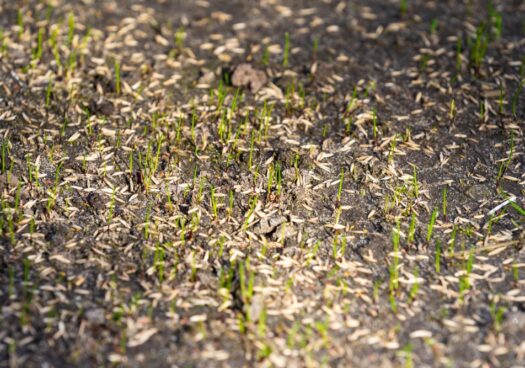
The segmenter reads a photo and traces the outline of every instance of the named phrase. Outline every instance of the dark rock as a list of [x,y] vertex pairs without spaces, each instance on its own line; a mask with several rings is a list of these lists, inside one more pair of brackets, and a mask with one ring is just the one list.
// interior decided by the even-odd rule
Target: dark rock
[[87,203],[93,208],[100,210],[104,208],[105,208],[105,202],[103,196],[98,193],[94,192],[90,192],[87,196],[86,199]]

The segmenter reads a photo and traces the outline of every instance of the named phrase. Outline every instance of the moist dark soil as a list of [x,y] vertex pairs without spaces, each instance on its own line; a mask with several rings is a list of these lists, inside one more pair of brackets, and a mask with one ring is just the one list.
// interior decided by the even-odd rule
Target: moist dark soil
[[525,112],[525,1],[328,0],[134,1],[12,1],[0,0],[0,312],[0,367],[128,366],[133,367],[525,367],[525,160],[523,140]]

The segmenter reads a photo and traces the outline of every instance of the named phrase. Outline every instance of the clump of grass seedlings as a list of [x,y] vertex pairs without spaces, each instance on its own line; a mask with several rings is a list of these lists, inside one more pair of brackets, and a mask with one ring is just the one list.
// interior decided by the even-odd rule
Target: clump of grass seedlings
[[470,65],[478,71],[480,68],[485,58],[488,47],[488,42],[489,42],[486,30],[484,25],[479,25],[476,30],[475,36],[468,39],[469,49],[469,59]]

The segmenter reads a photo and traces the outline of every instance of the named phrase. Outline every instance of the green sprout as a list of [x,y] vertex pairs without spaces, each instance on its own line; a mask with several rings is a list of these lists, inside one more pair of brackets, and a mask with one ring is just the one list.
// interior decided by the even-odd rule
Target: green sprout
[[75,29],[75,20],[74,15],[73,13],[69,13],[68,20],[68,32],[67,43],[68,47],[71,47],[73,42],[74,35]]
[[115,81],[116,79],[115,86],[115,90],[117,94],[120,94],[121,92],[121,79],[120,64],[116,59],[114,64],[115,68]]
[[442,210],[443,216],[446,222],[447,210],[447,187],[444,187],[442,193]]
[[433,232],[434,225],[438,215],[438,211],[435,207],[431,215],[431,217],[429,223],[427,227],[427,233],[426,240],[428,243],[431,239]]
[[290,42],[290,37],[288,32],[286,32],[285,35],[284,51],[283,58],[283,67],[288,67],[289,60]]
[[509,155],[508,158],[502,161],[499,167],[498,173],[496,179],[496,183],[500,184],[499,183],[501,179],[502,179],[510,164],[512,160],[514,154],[515,144],[514,140],[514,136],[515,135],[511,134],[510,143]]
[[37,44],[36,48],[33,52],[33,59],[34,61],[38,61],[41,59],[43,50],[43,40],[44,30],[43,28],[39,28],[37,36]]
[[408,9],[408,0],[400,0],[400,13],[403,18],[406,14]]

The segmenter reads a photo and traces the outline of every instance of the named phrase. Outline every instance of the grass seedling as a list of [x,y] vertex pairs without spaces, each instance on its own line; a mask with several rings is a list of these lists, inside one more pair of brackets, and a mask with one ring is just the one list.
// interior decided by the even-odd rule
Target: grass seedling
[[430,29],[430,33],[434,35],[434,33],[435,35],[437,30],[438,24],[438,22],[436,18],[435,18],[431,20]]
[[1,164],[2,174],[5,174],[7,169],[7,162],[9,158],[9,146],[7,142],[5,140],[2,144],[1,159],[2,160]]
[[373,116],[372,120],[373,124],[373,138],[376,145],[377,145],[377,113],[375,107],[373,110]]
[[115,70],[115,90],[117,94],[120,94],[121,92],[121,79],[120,64],[116,59],[114,64]]
[[160,242],[157,241],[155,249],[154,258],[154,266],[157,272],[157,275],[159,283],[161,285],[164,279],[164,259],[165,253],[163,248],[160,243]]
[[322,132],[322,137],[325,138],[326,138],[326,135],[327,137],[329,126],[330,128],[329,124],[325,124],[323,127]]
[[268,168],[267,177],[267,200],[271,199],[270,198],[271,189],[273,184],[274,176],[274,165],[272,164],[270,164]]
[[18,36],[19,40],[21,38],[23,34],[25,29],[24,26],[22,10],[20,9],[18,9],[17,14],[17,20],[18,32]]
[[503,114],[503,110],[504,98],[505,95],[503,85],[500,85],[500,92],[498,102],[498,112],[500,115]]
[[116,197],[116,187],[114,186],[112,191],[112,195],[111,199],[110,204],[108,215],[108,219],[107,220],[108,224],[112,224],[111,223],[113,217],[115,205]]
[[74,15],[73,13],[69,13],[68,20],[68,32],[67,43],[68,47],[71,47],[73,43],[74,34],[75,30],[75,20]]
[[416,223],[416,213],[414,212],[412,212],[411,218],[408,230],[407,238],[407,242],[410,244],[414,242],[415,237]]
[[337,259],[338,255],[338,238],[339,237],[335,236],[332,243],[332,255],[335,261]]
[[342,168],[341,171],[339,181],[339,185],[336,200],[337,206],[340,207],[340,202],[343,188],[345,171],[344,172],[344,168]]
[[289,60],[290,42],[290,37],[288,32],[286,32],[285,35],[284,47],[283,60],[283,67],[288,67]]
[[16,216],[18,219],[18,213],[20,210],[20,203],[21,195],[22,185],[19,181],[15,194],[14,211],[15,209],[14,216]]
[[255,130],[252,130],[251,138],[250,142],[250,146],[248,162],[248,170],[251,171],[252,171],[252,164],[254,148],[255,138]]
[[178,222],[179,226],[181,230],[180,235],[180,240],[183,246],[185,244],[186,236],[186,218],[182,217],[179,217]]
[[398,134],[395,134],[392,139],[390,143],[390,148],[388,158],[388,163],[391,164],[393,163],[394,157],[395,152],[397,144]]
[[519,269],[516,262],[514,262],[512,268],[512,274],[513,280],[515,283],[519,282],[520,279],[519,274]]
[[354,87],[351,98],[347,106],[346,113],[347,115],[351,113],[353,110],[356,104],[357,98],[357,86],[354,86]]
[[481,66],[485,57],[488,46],[488,39],[484,25],[479,25],[476,31],[476,34],[474,38],[469,38],[470,63],[477,71]]
[[480,101],[480,113],[479,111],[480,122],[485,122],[487,118],[486,114],[487,112],[485,105],[485,101]]
[[62,166],[62,162],[60,162],[60,163],[57,167],[55,173],[55,177],[54,186],[47,202],[47,212],[49,213],[54,205],[55,204],[58,193],[59,181],[60,175],[60,171]]
[[351,133],[353,120],[352,116],[349,116],[349,117],[345,119],[345,131],[347,135],[350,135]]
[[417,176],[416,167],[417,166],[413,165],[413,169],[412,188],[412,192],[415,200],[416,199],[419,197],[419,184],[417,180]]
[[58,67],[61,67],[62,65],[61,61],[60,56],[57,39],[58,37],[59,30],[58,28],[54,28],[51,33],[51,35],[49,41],[50,46],[56,63]]
[[450,102],[449,113],[449,117],[450,121],[453,121],[455,119],[456,115],[456,106],[455,101],[453,98]]
[[389,267],[389,277],[390,275],[389,284],[389,291],[390,289],[389,297],[391,309],[395,313],[397,312],[397,308],[395,298],[395,294],[399,286],[399,269],[398,271],[399,263],[399,252],[400,230],[400,226],[399,221],[396,227],[392,231],[393,257],[393,261]]
[[413,345],[410,343],[408,343],[401,351],[401,355],[404,357],[405,361],[404,367],[407,368],[413,368],[413,359],[412,355],[413,349]]
[[171,197],[171,192],[167,185],[166,185],[165,189],[167,202],[167,207],[170,212],[172,212],[174,208]]
[[277,196],[280,196],[281,195],[282,187],[282,172],[281,165],[278,161],[275,166],[275,173],[277,190],[276,192]]
[[262,346],[257,350],[256,357],[257,361],[261,361],[265,359],[269,358],[272,352],[272,347],[267,344],[262,344]]
[[398,276],[399,254],[400,230],[400,226],[399,221],[394,229],[393,227],[392,233],[393,255],[393,262],[391,266],[391,277],[390,281],[391,285],[391,289],[397,289],[399,285],[398,282]]
[[0,54],[3,54],[7,52],[7,41],[3,31],[0,28]]
[[319,43],[319,36],[318,38],[317,36],[313,38],[312,55],[313,58],[315,59],[317,55]]
[[51,78],[48,82],[46,90],[45,104],[46,108],[49,108],[50,106],[51,100],[52,86],[52,82]]
[[184,43],[186,35],[184,27],[179,27],[176,32],[175,35],[175,44],[180,53],[184,48]]
[[255,209],[258,199],[258,195],[253,196],[255,197],[251,197],[249,210],[245,218],[244,227],[243,225],[244,231],[246,231],[250,222],[251,217]]
[[411,286],[409,294],[409,302],[412,302],[416,297],[419,290],[419,280],[418,282],[419,271],[417,267],[416,267],[413,273],[414,281]]
[[408,8],[408,0],[400,0],[400,11],[401,17],[407,16],[406,15]]
[[268,45],[265,45],[263,52],[262,59],[262,61],[263,65],[267,65],[269,64],[269,60],[270,56]]
[[340,241],[339,255],[344,258],[346,252],[347,238],[346,236],[341,236]]
[[521,216],[525,216],[525,209],[524,209],[516,203],[514,201],[510,201],[509,203]]
[[428,65],[429,62],[431,58],[430,55],[426,54],[422,54],[421,57],[419,64],[419,68],[418,68],[420,72],[424,72],[427,69]]
[[[238,270],[239,274],[239,280],[241,292],[241,297],[246,304],[250,304],[253,294],[253,290],[255,278],[255,274],[250,266],[250,259],[248,256],[244,262],[239,262]],[[246,277],[246,272],[248,272],[248,277]]]
[[389,301],[390,307],[393,313],[397,313],[397,306],[395,296],[395,290],[391,289],[390,290],[389,297]]
[[447,189],[448,188],[444,187],[442,193],[442,210],[444,221],[446,221],[447,217]]
[[314,245],[311,250],[306,261],[306,265],[308,266],[313,259],[314,258],[315,258],[318,252],[321,242],[319,239]]
[[442,252],[440,240],[436,242],[435,257],[435,269],[436,273],[440,273],[441,261],[441,256]]
[[69,121],[70,120],[66,117],[64,117],[63,122],[60,129],[60,137],[64,137],[65,135],[66,129],[68,125]]
[[73,48],[70,53],[68,58],[67,65],[68,75],[72,75],[76,66],[77,62],[77,55],[75,50]]
[[449,248],[448,249],[449,257],[452,257],[454,254],[455,246],[457,231],[457,226],[455,225],[454,224],[453,229],[451,235],[451,237],[448,243]]
[[474,249],[472,249],[469,253],[469,255],[467,261],[465,262],[464,271],[463,275],[460,277],[459,282],[459,298],[462,303],[463,299],[465,292],[469,290],[471,286],[470,283],[470,274],[472,270],[473,266],[474,254]]
[[510,144],[509,155],[507,159],[501,162],[499,167],[498,174],[496,178],[496,184],[499,186],[500,181],[507,170],[512,160],[514,153],[514,147],[515,149],[514,142],[514,136],[511,132]]
[[229,192],[229,198],[228,215],[231,217],[233,213],[234,199],[234,192],[235,191],[231,190]]
[[91,27],[88,27],[87,30],[80,43],[79,49],[81,61],[81,64],[84,64],[84,58],[86,53],[84,51],[87,49],[89,40],[90,40],[91,34]]
[[373,287],[373,298],[376,303],[377,303],[379,299],[379,295],[380,289],[382,282],[382,280],[378,279],[376,280],[374,280]]
[[191,282],[195,282],[196,281],[197,269],[196,257],[196,253],[197,252],[193,251],[191,253],[191,271],[190,280]]
[[44,28],[39,28],[37,36],[37,45],[34,51],[33,52],[33,61],[37,62],[41,59],[43,50],[43,44]]
[[198,191],[197,194],[197,198],[196,198],[199,203],[202,201],[204,188],[205,180],[206,180],[204,176],[200,176],[199,183]]
[[438,212],[437,208],[434,208],[432,213],[431,216],[429,223],[427,227],[427,232],[426,241],[429,243],[432,237],[434,225],[438,215]]
[[[191,133],[192,142],[193,142],[195,146],[197,146],[196,135],[196,126],[198,119],[197,115],[195,111],[192,112],[190,131]],[[223,90],[222,89],[222,80],[220,84],[219,91]]]
[[491,1],[490,3],[489,1],[488,12],[490,20],[491,30],[490,28],[491,34],[493,39],[499,40],[501,38],[502,32],[502,16],[494,7]]
[[217,199],[215,193],[215,187],[213,186],[211,186],[210,191],[210,205],[211,205],[214,217],[216,219],[218,218],[217,203]]
[[493,322],[493,326],[495,331],[500,331],[501,327],[501,326],[505,312],[505,308],[501,306],[497,306],[495,302],[493,301],[492,301],[489,307],[490,314]]

